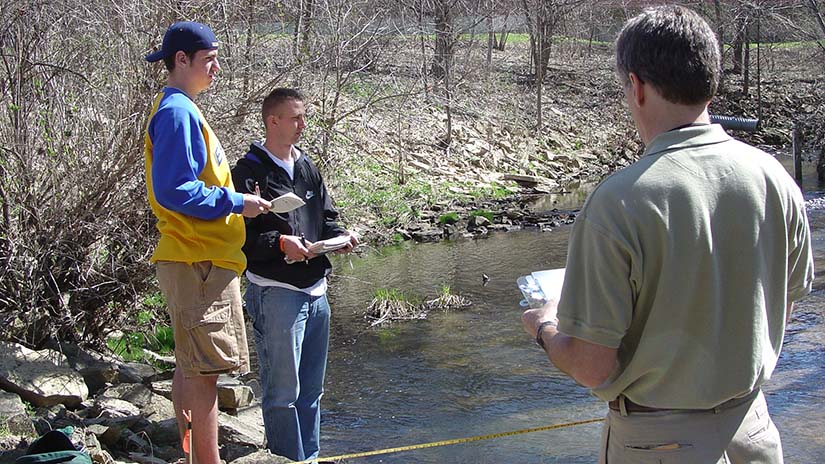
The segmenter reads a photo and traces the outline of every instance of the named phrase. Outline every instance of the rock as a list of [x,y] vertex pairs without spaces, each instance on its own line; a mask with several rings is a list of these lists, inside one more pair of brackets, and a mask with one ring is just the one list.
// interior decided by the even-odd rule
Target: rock
[[457,227],[453,224],[445,224],[442,229],[442,236],[448,238],[453,238],[457,235],[458,231]]
[[168,399],[171,400],[172,394],[172,380],[165,380],[161,381],[151,382],[150,387],[151,391]]
[[[123,384],[117,386],[111,387],[102,392],[99,397],[114,398],[127,401],[135,405],[140,409],[140,413],[153,422],[175,417],[174,407],[171,401],[167,397],[157,394],[142,384]],[[171,382],[169,386],[171,397]]]
[[120,383],[142,383],[146,380],[151,378],[158,373],[157,369],[147,364],[136,363],[132,362],[133,363],[127,363],[120,368]]
[[272,454],[267,450],[261,450],[254,453],[232,461],[232,464],[285,464],[293,462],[287,458]]
[[128,455],[131,460],[140,464],[168,464],[163,460],[162,459],[137,452],[130,452]]
[[520,186],[526,188],[533,188],[535,187],[544,181],[547,181],[544,178],[536,176],[516,174],[506,174],[501,178],[504,180],[511,180],[515,182]]
[[504,232],[508,232],[512,231],[521,230],[521,226],[517,225],[507,224],[494,224],[487,228],[491,231]]
[[440,240],[443,236],[443,231],[435,229],[429,229],[411,233],[412,237],[415,241],[420,242],[436,242]]
[[171,418],[152,423],[147,430],[151,440],[154,445],[180,445],[180,437],[176,418]]
[[467,225],[467,230],[473,231],[482,227],[487,227],[493,224],[487,217],[480,215],[476,215],[469,218]]
[[98,424],[113,427],[117,427],[123,429],[129,429],[142,430],[150,427],[151,423],[141,415],[129,415],[131,416],[119,417],[100,417],[90,418],[83,421],[86,426],[94,424]]
[[130,456],[133,450],[139,453],[151,453],[152,445],[140,435],[135,433],[128,429],[124,429],[121,438],[120,442],[125,450],[129,451]]
[[55,342],[49,344],[49,347],[64,354],[67,358],[69,365],[81,375],[82,375],[91,394],[95,393],[108,385],[116,384],[121,382],[121,369],[124,363],[119,359],[109,355],[78,347],[77,345],[66,343]]
[[264,440],[264,432],[262,428],[254,426],[225,413],[219,413],[218,421],[219,425],[218,435],[220,445],[232,443],[262,447]]
[[218,384],[218,398],[219,408],[223,410],[236,410],[250,405],[253,399],[253,393],[250,387],[243,385],[224,385]]
[[474,228],[472,232],[475,238],[486,237],[489,233],[488,228],[483,226],[479,226],[479,227]]
[[92,408],[92,416],[100,418],[120,418],[130,416],[137,416],[141,414],[140,408],[127,401],[115,398],[98,398],[95,402]]
[[236,462],[237,460],[255,453],[259,451],[259,448],[248,445],[242,445],[230,443],[220,447],[220,456],[222,460],[231,463]]
[[397,233],[405,240],[409,240],[413,238],[411,233],[405,229],[403,228],[396,228],[395,231]]
[[120,439],[122,431],[119,427],[112,427],[100,424],[91,424],[86,427],[87,432],[92,434],[102,443],[108,447],[114,446]]
[[108,464],[114,461],[111,455],[107,451],[103,450],[96,434],[91,431],[87,428],[85,432],[84,439],[85,451],[91,456],[93,463],[104,464]]
[[185,456],[178,442],[175,446],[159,446],[155,443],[153,443],[153,452],[154,456],[164,461],[169,463],[173,463],[177,462],[180,458],[184,458]]
[[27,436],[36,436],[36,432],[32,421],[27,414],[26,409],[19,396],[15,394],[6,392],[0,391],[0,430],[7,430],[9,434]]
[[34,351],[16,343],[0,342],[0,388],[17,394],[22,398],[37,406],[49,406],[57,404],[64,404],[69,407],[76,407],[88,397],[89,390],[82,376],[70,368],[66,356],[56,351],[48,349]]

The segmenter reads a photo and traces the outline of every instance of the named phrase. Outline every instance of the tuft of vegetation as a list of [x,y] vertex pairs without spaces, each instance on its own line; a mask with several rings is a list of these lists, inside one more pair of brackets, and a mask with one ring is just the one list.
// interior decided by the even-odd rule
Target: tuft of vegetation
[[470,300],[460,295],[453,294],[449,285],[443,284],[438,295],[435,299],[429,300],[425,303],[426,307],[430,309],[445,310],[454,310],[468,307],[473,304]]
[[[175,344],[173,330],[170,326],[158,321],[158,317],[154,311],[149,309],[143,309],[136,314],[130,329],[125,330],[107,338],[106,345],[112,352],[128,362],[149,362],[161,368],[168,366],[162,359],[174,355]],[[161,307],[164,301],[161,294],[158,292],[148,295],[144,301]]]
[[434,299],[423,301],[395,288],[390,289],[382,288],[376,290],[374,297],[367,310],[365,317],[371,321],[371,326],[381,325],[393,321],[425,319],[431,310],[454,310],[468,307],[472,304],[467,298],[452,293],[450,286],[445,284],[441,286],[438,296]]
[[439,216],[438,220],[438,224],[441,225],[453,224],[458,223],[459,217],[457,212],[449,212]]
[[420,303],[420,300],[398,289],[392,288],[380,288],[375,291],[374,297],[367,310],[366,317],[372,321],[371,326],[383,324],[390,321],[405,320],[422,319],[426,318],[427,313]]

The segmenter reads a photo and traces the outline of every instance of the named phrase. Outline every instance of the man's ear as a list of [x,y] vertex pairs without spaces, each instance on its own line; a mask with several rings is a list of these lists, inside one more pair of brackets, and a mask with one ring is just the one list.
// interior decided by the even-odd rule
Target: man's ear
[[175,52],[175,61],[176,65],[185,65],[187,64],[189,59],[187,55],[184,51],[178,50],[180,51]]
[[629,82],[630,88],[631,86],[630,96],[633,100],[636,106],[640,107],[644,104],[645,100],[645,85],[643,81],[634,73],[630,72],[628,76]]

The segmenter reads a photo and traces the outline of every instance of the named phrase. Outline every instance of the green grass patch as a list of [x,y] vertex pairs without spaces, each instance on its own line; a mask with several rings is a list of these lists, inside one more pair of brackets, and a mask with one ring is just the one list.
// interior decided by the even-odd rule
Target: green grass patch
[[493,216],[494,217],[492,212],[484,210],[474,210],[469,213],[469,215],[472,219],[472,217],[480,216],[485,218],[491,222],[492,224],[493,220]]
[[147,333],[136,331],[129,331],[118,337],[109,338],[106,342],[109,349],[116,354],[128,362],[145,362],[150,361],[143,351],[144,348],[162,355],[172,355],[174,352],[174,339],[172,327],[167,326],[159,326]]
[[375,300],[389,302],[403,302],[413,304],[419,304],[421,300],[397,288],[378,288],[373,294]]
[[449,212],[439,216],[438,221],[439,225],[451,224],[455,224],[459,219],[458,212]]

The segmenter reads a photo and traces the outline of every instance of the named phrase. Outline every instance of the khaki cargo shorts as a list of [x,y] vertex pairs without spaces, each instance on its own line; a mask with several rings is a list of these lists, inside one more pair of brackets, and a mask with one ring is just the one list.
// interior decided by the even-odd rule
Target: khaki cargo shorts
[[229,373],[249,373],[249,355],[244,322],[239,278],[234,271],[212,265],[209,261],[192,263],[157,262],[157,275],[159,286],[166,300],[173,326],[177,367],[182,369],[185,377],[208,376]]

